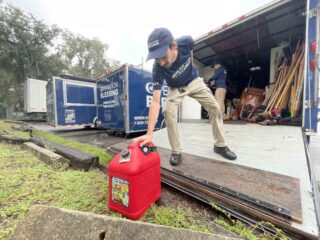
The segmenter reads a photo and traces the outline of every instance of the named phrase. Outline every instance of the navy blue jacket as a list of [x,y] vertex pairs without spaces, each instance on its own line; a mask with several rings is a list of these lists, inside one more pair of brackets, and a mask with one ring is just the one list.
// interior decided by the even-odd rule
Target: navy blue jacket
[[154,90],[160,90],[165,79],[169,87],[177,88],[185,86],[193,80],[197,78],[199,75],[197,71],[192,64],[191,54],[194,46],[194,42],[191,36],[186,36],[176,39],[178,47],[178,55],[177,59],[169,69],[162,67],[154,60],[153,71]]
[[215,73],[209,80],[209,81],[213,81],[214,79],[215,83],[215,88],[226,88],[226,79],[227,73],[225,68],[223,67],[222,67],[218,69]]

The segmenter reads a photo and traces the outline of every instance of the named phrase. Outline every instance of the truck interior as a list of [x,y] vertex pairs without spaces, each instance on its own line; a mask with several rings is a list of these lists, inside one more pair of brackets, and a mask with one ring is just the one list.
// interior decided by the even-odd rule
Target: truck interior
[[195,63],[199,68],[200,75],[206,81],[211,75],[215,63],[220,62],[224,65],[227,71],[227,92],[226,99],[240,98],[241,94],[245,88],[250,87],[264,89],[275,82],[275,76],[269,73],[276,67],[275,60],[271,55],[272,49],[282,46],[281,52],[285,55],[291,55],[296,49],[297,44],[304,41],[306,18],[305,14],[306,6],[306,1],[281,1],[278,5],[274,4],[268,8],[260,9],[240,17],[236,20],[224,25],[218,29],[205,35],[196,40],[194,50],[194,57]]

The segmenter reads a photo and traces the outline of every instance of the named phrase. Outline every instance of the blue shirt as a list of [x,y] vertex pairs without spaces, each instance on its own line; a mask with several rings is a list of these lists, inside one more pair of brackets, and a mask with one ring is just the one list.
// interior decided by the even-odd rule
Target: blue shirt
[[169,87],[177,88],[185,86],[189,84],[192,80],[196,79],[199,75],[196,69],[193,67],[192,62],[191,54],[194,46],[194,42],[191,36],[184,36],[176,40],[178,47],[178,56],[176,60],[169,69],[162,67],[154,60],[153,71],[154,90],[160,90],[165,79]]
[[214,80],[215,82],[215,87],[218,88],[226,88],[226,77],[227,73],[225,68],[223,67],[222,67],[218,69],[215,73],[209,80],[210,81]]

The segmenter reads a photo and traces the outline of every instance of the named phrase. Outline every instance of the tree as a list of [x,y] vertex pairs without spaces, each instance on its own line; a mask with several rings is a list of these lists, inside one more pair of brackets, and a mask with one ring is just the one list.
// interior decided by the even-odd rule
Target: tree
[[84,37],[80,35],[75,35],[68,31],[64,31],[62,35],[64,42],[58,46],[58,52],[62,57],[64,61],[68,63],[69,67],[69,73],[73,75],[88,77],[95,79],[104,75],[109,71],[117,68],[120,64],[118,61],[107,59],[106,54],[109,46],[96,38],[90,39]]
[[[4,7],[0,6],[0,102],[2,106],[23,106],[23,88],[22,84],[28,77],[46,80],[63,73],[70,73],[74,75],[97,78],[120,65],[118,61],[105,58],[108,49],[108,45],[95,38],[91,40],[79,35],[75,35],[70,32],[59,29],[56,25],[48,26],[36,19],[30,14],[26,15],[18,8],[9,5]],[[59,46],[54,46],[56,39],[61,36],[63,41]]]
[[[17,102],[22,101],[22,96],[21,86],[27,77],[31,77],[46,80],[54,74],[60,73],[66,66],[62,61],[49,54],[49,48],[53,46],[53,40],[60,34],[60,29],[56,26],[52,26],[50,27],[37,20],[31,15],[25,15],[21,10],[10,5],[4,7],[0,7],[0,87],[1,91],[0,102],[8,101],[9,93],[13,91],[17,93],[14,99]],[[12,98],[9,103],[12,104]]]

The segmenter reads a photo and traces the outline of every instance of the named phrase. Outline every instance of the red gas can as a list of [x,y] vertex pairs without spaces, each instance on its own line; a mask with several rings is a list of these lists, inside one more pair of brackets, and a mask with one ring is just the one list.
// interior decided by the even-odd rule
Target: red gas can
[[109,165],[109,198],[108,205],[109,209],[116,211],[133,220],[140,218],[146,211],[161,195],[160,170],[160,157],[153,143],[150,142],[148,147],[140,148],[140,142],[136,142],[128,146],[129,147],[115,156]]

